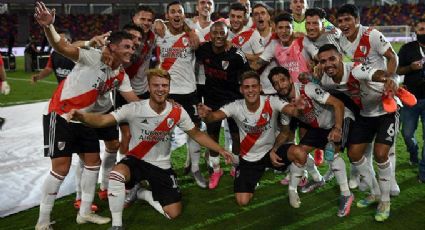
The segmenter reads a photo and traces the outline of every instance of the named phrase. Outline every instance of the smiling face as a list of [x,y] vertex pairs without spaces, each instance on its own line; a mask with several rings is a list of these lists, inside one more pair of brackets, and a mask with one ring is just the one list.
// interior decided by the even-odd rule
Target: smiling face
[[153,23],[154,17],[154,16],[151,12],[145,11],[139,11],[138,13],[133,16],[133,23],[143,28],[143,30],[146,34],[151,28]]
[[279,95],[287,98],[289,97],[292,89],[292,80],[290,76],[286,76],[282,73],[279,73],[272,76],[272,82],[273,88],[277,91]]
[[276,33],[280,40],[282,44],[286,45],[290,45],[293,33],[293,28],[292,24],[288,21],[279,21],[276,25]]
[[306,16],[306,22],[305,24],[307,33],[307,37],[312,40],[316,40],[321,34],[323,30],[323,25],[322,21],[318,15],[313,15],[315,16]]
[[150,100],[155,103],[157,104],[161,104],[165,103],[169,93],[170,89],[170,80],[166,79],[166,78],[154,75],[149,78],[149,79],[148,83],[150,95]]
[[297,15],[304,15],[305,11],[307,8],[307,4],[306,0],[291,0],[290,3],[290,8],[292,12],[292,14]]
[[357,31],[359,24],[359,18],[356,18],[350,14],[346,13],[341,15],[337,18],[338,27],[342,32],[343,35],[348,38],[355,38],[357,35]]
[[122,39],[120,43],[116,44],[110,44],[110,48],[114,56],[114,60],[116,60],[121,64],[125,63],[129,63],[132,55],[133,55],[135,51],[135,47],[133,41],[129,39]]
[[263,31],[270,26],[270,15],[265,7],[255,7],[253,10],[253,18],[257,28],[259,31]]
[[318,54],[319,64],[324,71],[329,77],[333,78],[338,76],[342,76],[343,72],[342,73],[343,69],[342,55],[333,49],[331,50],[324,51]]
[[247,104],[251,104],[258,103],[259,99],[260,99],[260,95],[262,88],[260,82],[257,80],[259,79],[251,78],[247,78],[243,80],[240,87],[240,91],[241,93],[244,97]]
[[135,49],[138,49],[141,45],[143,39],[142,35],[139,31],[132,29],[131,30],[127,30],[128,33],[132,35],[133,35],[133,43],[135,47]]
[[244,11],[235,10],[231,10],[229,13],[230,24],[231,26],[232,31],[238,32],[243,29],[245,17]]
[[170,6],[166,15],[166,17],[169,21],[172,27],[177,30],[183,27],[184,23],[184,19],[185,17],[184,13],[184,9],[182,5],[178,4],[174,4]]
[[198,5],[197,3],[196,10],[197,10],[199,15],[201,15],[205,17],[210,17],[213,12],[214,12],[214,1],[212,0],[198,0]]
[[212,26],[210,32],[211,41],[213,46],[219,48],[223,47],[226,45],[226,41],[228,33],[227,28],[224,23],[220,23]]

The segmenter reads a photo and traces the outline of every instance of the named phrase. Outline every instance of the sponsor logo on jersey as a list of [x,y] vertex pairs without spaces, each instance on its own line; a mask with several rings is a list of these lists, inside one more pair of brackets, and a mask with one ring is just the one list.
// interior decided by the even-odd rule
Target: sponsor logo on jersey
[[227,69],[229,65],[229,61],[222,61],[222,67],[225,71]]
[[148,124],[148,123],[147,119],[145,119],[140,123],[144,124]]

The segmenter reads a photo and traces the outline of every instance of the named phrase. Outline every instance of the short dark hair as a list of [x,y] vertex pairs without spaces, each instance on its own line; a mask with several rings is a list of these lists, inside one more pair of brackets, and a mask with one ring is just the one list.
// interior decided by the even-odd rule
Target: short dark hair
[[183,4],[179,1],[173,1],[169,3],[166,8],[166,12],[168,13],[169,12],[169,8],[173,5],[181,5],[183,8]]
[[240,80],[241,86],[244,80],[252,78],[257,80],[259,84],[261,83],[260,76],[257,72],[250,70],[249,70],[245,72],[240,76]]
[[70,41],[72,41],[72,37],[70,31],[67,29],[58,28],[57,30],[56,28],[57,33],[60,34],[64,34],[66,38]]
[[120,30],[122,31],[116,31],[112,32],[108,38],[109,43],[112,44],[117,44],[121,42],[122,40],[127,39],[131,40],[133,39],[133,35],[129,34],[128,32],[124,31]]
[[129,23],[125,25],[124,25],[122,29],[122,30],[126,31],[133,30],[140,32],[141,36],[142,35],[143,37],[144,33],[143,29],[139,26],[138,26],[133,23]]
[[286,78],[290,79],[291,77],[289,71],[285,67],[277,66],[273,68],[272,68],[269,73],[268,76],[269,81],[273,84],[272,77],[279,74],[283,74]]
[[318,51],[318,55],[319,54],[323,52],[333,50],[337,52],[338,54],[339,52],[339,51],[337,47],[333,44],[324,44],[326,45],[321,46]]
[[212,28],[216,27],[221,26],[225,28],[227,28],[226,24],[224,22],[220,21],[217,21],[213,23],[210,28],[210,31],[212,31]]
[[351,4],[345,4],[338,8],[336,15],[337,19],[340,15],[341,16],[344,14],[348,14],[354,17],[355,18],[360,18],[359,10],[355,5]]
[[247,12],[247,8],[246,10],[245,6],[238,2],[234,2],[236,3],[232,3],[230,6],[229,13],[231,10],[238,11],[243,11],[245,15]]
[[305,17],[309,16],[310,17],[317,16],[321,19],[324,19],[326,17],[326,13],[322,8],[316,7],[314,8],[310,8],[305,11]]
[[294,20],[292,15],[286,12],[285,12],[278,14],[274,19],[275,24],[277,24],[282,21],[286,21],[290,23],[291,24],[293,23],[293,19]]
[[267,12],[270,16],[272,15],[271,8],[266,5],[265,3],[259,2],[260,3],[256,3],[252,8],[252,13],[254,10],[255,9],[261,7],[265,8]]
[[155,13],[152,8],[149,8],[151,7],[144,5],[140,5],[142,6],[138,6],[138,7],[134,13],[133,16],[134,16],[140,12],[142,11],[149,12],[154,16],[152,17],[155,17]]

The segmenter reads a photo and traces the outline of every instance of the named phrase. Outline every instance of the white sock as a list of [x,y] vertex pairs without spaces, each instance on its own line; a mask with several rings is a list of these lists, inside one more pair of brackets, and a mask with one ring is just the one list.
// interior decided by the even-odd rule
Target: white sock
[[396,147],[396,143],[395,140],[389,151],[389,159],[391,163],[392,168],[391,173],[391,183],[396,183],[396,177],[395,173],[396,167],[396,152],[395,145]]
[[209,163],[212,168],[213,168],[214,172],[219,172],[220,170],[220,157],[218,156],[214,157],[210,155],[212,154],[210,154],[209,159]]
[[360,175],[362,180],[366,183],[371,190],[371,193],[376,196],[380,196],[380,194],[379,185],[378,188],[376,186],[377,182],[375,177],[374,177],[366,158],[364,156],[357,162],[352,162],[353,166],[355,166]]
[[39,216],[37,224],[49,224],[50,222],[50,214],[54,205],[54,202],[56,198],[57,194],[65,176],[62,176],[52,171],[50,171],[49,175],[47,175],[42,187],[42,193],[41,197],[42,197],[40,204]]
[[187,142],[188,151],[190,156],[191,164],[191,171],[194,172],[199,171],[200,152],[201,148],[199,144],[191,138],[188,137]]
[[351,194],[348,185],[346,171],[346,166],[344,161],[338,154],[332,162],[330,162],[331,169],[334,173],[336,180],[340,187],[341,194],[345,196],[349,196]]
[[288,189],[297,192],[297,187],[304,174],[305,166],[300,167],[293,163],[290,166],[290,180]]
[[228,119],[224,119],[222,125],[223,123],[224,133],[224,147],[227,151],[232,152],[232,138],[230,132],[229,126],[227,120]]
[[364,155],[367,159],[367,161],[370,171],[371,172],[373,177],[377,176],[376,175],[373,165],[373,143],[369,143],[368,145],[367,143],[367,147],[364,153]]
[[75,177],[76,191],[76,200],[81,200],[81,178],[84,166],[84,163],[80,158],[79,161],[76,167]]
[[391,163],[388,159],[386,162],[382,163],[377,163],[378,167],[379,187],[380,185],[381,195],[381,201],[390,201],[390,192],[391,178],[391,174],[392,168]]
[[153,198],[152,191],[142,188],[140,188],[137,193],[137,198],[143,200],[147,201],[153,208],[163,215],[165,215],[165,213],[160,203],[159,202],[154,200]]
[[83,170],[81,183],[82,191],[81,204],[79,212],[80,215],[83,216],[87,214],[91,213],[91,207],[94,197],[96,185],[99,173],[100,165],[96,166],[87,166],[85,165]]
[[109,174],[115,164],[117,156],[117,152],[116,151],[114,152],[107,150],[105,150],[101,164],[102,171],[101,176],[100,190],[104,190],[108,188]]
[[125,196],[125,177],[120,173],[115,171],[111,171],[109,179],[108,196],[108,200],[111,213],[112,217],[112,226],[122,226],[122,215],[124,206]]
[[306,169],[311,176],[312,176],[313,180],[317,182],[322,180],[322,177],[316,166],[315,167],[314,159],[309,153],[307,157]]

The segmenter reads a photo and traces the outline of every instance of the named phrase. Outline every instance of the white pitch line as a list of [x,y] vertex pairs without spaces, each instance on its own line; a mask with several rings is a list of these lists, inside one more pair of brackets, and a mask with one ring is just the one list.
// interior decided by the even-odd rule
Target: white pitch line
[[[24,79],[11,77],[7,77],[7,80],[13,80],[22,81],[26,81],[30,82],[32,80],[30,79]],[[49,84],[59,84],[55,81],[49,81],[43,80],[39,80],[38,82],[37,80],[37,84],[39,82]]]

